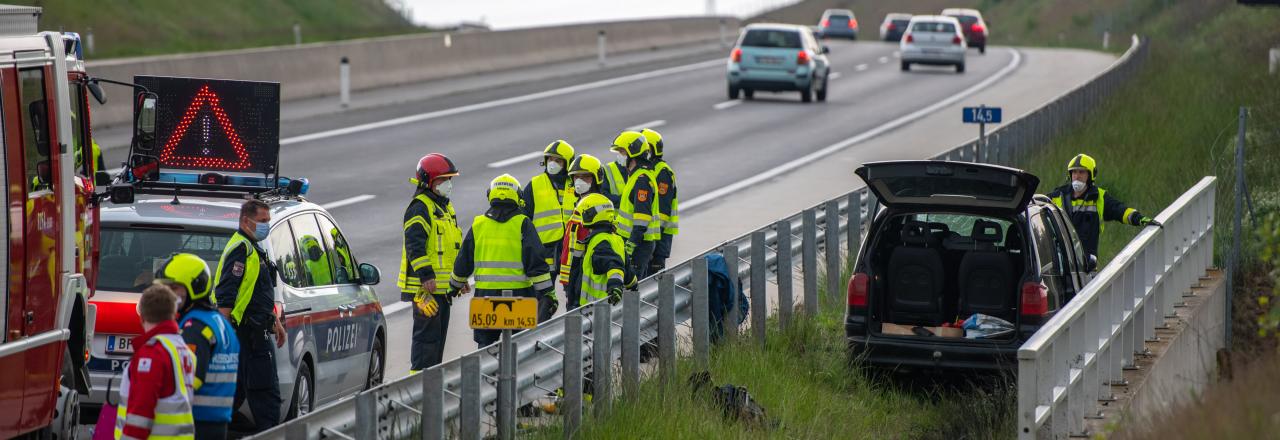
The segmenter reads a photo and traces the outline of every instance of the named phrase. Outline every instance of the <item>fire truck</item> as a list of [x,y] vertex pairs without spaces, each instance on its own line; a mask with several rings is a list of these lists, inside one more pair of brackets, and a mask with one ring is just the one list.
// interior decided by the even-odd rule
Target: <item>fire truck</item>
[[[91,391],[85,365],[96,309],[88,302],[97,267],[98,207],[105,198],[126,204],[133,199],[131,186],[114,184],[96,162],[90,129],[89,96],[105,103],[101,88],[85,71],[79,35],[73,33],[37,32],[40,8],[0,6],[0,123],[4,131],[0,143],[0,178],[6,185],[0,193],[8,213],[0,219],[6,233],[0,239],[6,264],[0,264],[0,278],[6,281],[0,303],[0,437],[73,438],[78,418],[79,397]],[[150,129],[144,122],[155,115],[143,113],[135,127],[135,140]],[[153,99],[141,93],[139,99]]]

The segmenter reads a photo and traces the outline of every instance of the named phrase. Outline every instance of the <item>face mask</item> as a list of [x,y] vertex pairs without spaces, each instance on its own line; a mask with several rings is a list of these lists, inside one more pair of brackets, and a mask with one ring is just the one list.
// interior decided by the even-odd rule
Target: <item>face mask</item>
[[627,164],[629,158],[626,154],[618,153],[616,155],[615,162],[619,165],[625,167]]
[[585,180],[575,179],[574,184],[574,189],[576,194],[581,195],[587,193],[591,188],[591,183]]
[[263,223],[255,222],[255,228],[254,233],[256,241],[264,241],[268,236],[270,232],[270,226],[269,222]]
[[440,183],[436,185],[434,191],[440,196],[445,198],[449,197],[451,192],[452,186],[451,179]]
[[548,161],[546,164],[546,172],[551,175],[555,175],[559,173],[563,170],[563,166],[559,162],[553,161]]
[[1073,191],[1078,192],[1083,192],[1086,188],[1086,183],[1081,181],[1076,180],[1072,180],[1071,184]]

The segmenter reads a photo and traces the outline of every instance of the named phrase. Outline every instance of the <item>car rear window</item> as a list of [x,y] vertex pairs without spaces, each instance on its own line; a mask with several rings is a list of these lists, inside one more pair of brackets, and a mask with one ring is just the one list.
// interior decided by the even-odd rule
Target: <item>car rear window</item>
[[831,15],[828,19],[834,22],[846,22],[850,20],[850,17],[846,15]]
[[977,17],[973,16],[963,15],[953,15],[952,17],[956,18],[960,23],[967,26],[973,24],[977,22]]
[[193,253],[204,260],[215,271],[222,253],[232,233],[218,233],[199,231],[188,231],[133,228],[103,228],[101,232],[101,253],[96,288],[100,290],[140,293],[152,283],[155,271],[167,258],[176,253]]
[[775,30],[749,30],[743,38],[742,46],[753,47],[776,48],[791,48],[796,49],[801,48],[801,39],[799,33],[793,31]]
[[909,19],[903,19],[899,20],[892,20],[892,24],[893,24],[898,27],[906,27],[909,23]]
[[930,32],[953,33],[956,31],[955,27],[952,23],[942,22],[920,21],[922,22],[916,22],[912,27],[912,32]]

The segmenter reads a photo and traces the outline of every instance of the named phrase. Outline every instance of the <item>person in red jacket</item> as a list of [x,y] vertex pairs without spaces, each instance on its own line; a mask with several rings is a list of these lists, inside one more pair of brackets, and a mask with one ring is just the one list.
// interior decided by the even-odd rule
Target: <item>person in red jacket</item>
[[192,439],[195,432],[191,401],[195,359],[182,338],[175,318],[178,308],[178,297],[172,290],[162,285],[153,285],[144,290],[138,303],[137,310],[142,322],[144,333],[133,339],[134,353],[130,360],[120,388],[120,400],[114,434],[115,439],[179,438]]

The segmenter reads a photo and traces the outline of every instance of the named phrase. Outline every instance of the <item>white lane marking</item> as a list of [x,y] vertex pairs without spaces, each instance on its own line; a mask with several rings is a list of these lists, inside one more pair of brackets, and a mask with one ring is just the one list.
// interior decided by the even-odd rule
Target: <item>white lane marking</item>
[[336,208],[354,204],[374,199],[377,196],[369,194],[365,194],[336,201],[321,205],[321,207],[327,210],[331,210]]
[[666,124],[666,120],[654,120],[632,126],[625,129],[624,131],[638,131],[642,130],[646,128],[650,128],[650,129],[662,126]]
[[685,210],[716,200],[812,163],[821,158],[873,138],[894,129],[915,121],[943,108],[953,104],[987,87],[1004,78],[1019,66],[1022,58],[1018,51],[1010,49],[1012,56],[1010,63],[983,81],[947,98],[859,134],[798,158],[767,171],[727,185],[688,200],[680,206]]
[[860,64],[855,67],[856,72],[857,71],[864,71],[868,69],[870,67],[866,64]]
[[888,62],[888,57],[880,57],[878,60],[878,62],[883,64]]
[[412,303],[410,302],[399,301],[395,303],[388,306],[383,307],[383,311],[384,315],[391,315],[402,311],[407,310]]
[[718,110],[722,110],[730,108],[741,104],[744,101],[738,100],[727,101],[723,102],[713,105],[713,109]]
[[543,153],[543,151],[535,151],[530,153],[490,163],[486,166],[490,168],[499,168],[522,162],[528,161],[540,157]]
[[833,72],[828,75],[828,80],[836,80],[840,78],[842,76],[840,72]]
[[286,145],[345,135],[422,121],[527,102],[579,92],[607,87],[669,75],[693,71],[724,64],[724,60],[718,59],[630,75],[507,98],[401,117],[380,121],[281,139],[279,145]]

